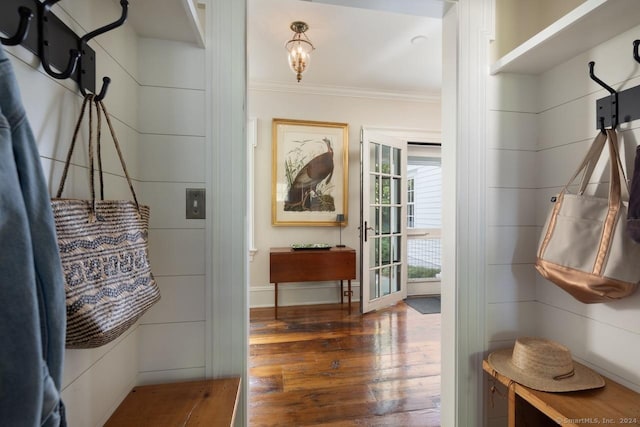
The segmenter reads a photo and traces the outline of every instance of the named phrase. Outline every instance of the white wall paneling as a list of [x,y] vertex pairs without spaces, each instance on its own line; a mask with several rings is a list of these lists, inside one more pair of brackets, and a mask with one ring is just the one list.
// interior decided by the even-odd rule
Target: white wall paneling
[[517,302],[524,301],[534,301],[536,298],[536,271],[533,264],[530,263],[526,264],[495,264],[487,266],[487,303]]
[[210,195],[207,221],[208,235],[206,257],[207,291],[206,295],[208,319],[206,333],[206,375],[211,376],[241,375],[242,379],[241,391],[236,420],[236,426],[248,425],[248,377],[247,373],[249,324],[248,293],[247,201],[245,196],[248,188],[247,179],[246,123],[247,117],[246,74],[246,1],[221,0],[209,3],[207,10],[207,45],[213,47],[208,49],[206,58],[207,90],[208,95],[205,110],[206,132],[210,142],[207,147],[206,155],[208,162],[206,181]]
[[140,371],[142,372],[191,368],[202,368],[205,364],[205,356],[204,321],[194,322],[177,322],[157,324],[145,324],[139,326],[140,342]]
[[[78,377],[64,388],[62,396],[65,403],[68,426],[100,426],[104,424],[113,411],[129,392],[136,382],[137,372],[137,366],[135,362],[138,358],[137,330],[133,330],[121,339],[93,363]],[[77,358],[71,355],[72,351],[67,351],[68,357],[66,364],[78,363]],[[97,352],[101,353],[101,350],[74,350],[78,353]]]
[[[535,331],[535,253],[539,236],[535,206],[537,190],[538,171],[537,156],[538,124],[537,106],[538,102],[537,85],[538,79],[532,76],[500,74],[489,78],[487,147],[486,192],[487,217],[486,222],[486,291],[485,352],[510,346],[515,338],[522,335],[532,335]],[[486,425],[504,425],[504,404],[492,409],[488,402],[500,400],[499,393],[484,395]]]
[[[151,210],[150,227],[155,228],[187,229],[196,228],[204,230],[205,226],[205,220],[201,219],[186,219],[186,188],[204,188],[204,182],[145,182],[138,185],[141,190],[140,202],[149,206]],[[198,250],[203,249],[198,246]]]
[[486,324],[486,331],[487,337],[490,342],[506,342],[514,340],[520,336],[531,336],[536,334],[536,316],[537,302],[522,301],[524,302],[514,302],[492,303],[487,305]]
[[[558,341],[569,347],[577,359],[630,388],[640,392],[640,376],[636,356],[640,350],[639,332],[632,330],[609,324],[605,315],[600,314],[600,320],[573,313],[563,308],[553,307],[545,304],[540,306],[537,313],[541,320],[538,333],[542,335]],[[639,298],[634,298],[635,306],[627,308],[630,311],[637,311]]]
[[171,276],[196,274],[201,275],[205,273],[205,263],[203,255],[205,248],[205,237],[202,229],[150,229],[149,236],[149,245],[150,261],[155,275],[162,276]]
[[[596,74],[617,90],[640,84],[640,72],[631,54],[632,43],[637,37],[639,27],[635,27],[588,51],[559,65],[540,76],[542,110],[540,114],[539,188],[537,200],[545,205],[538,213],[538,224],[542,225],[550,206],[548,199],[564,185],[585,153],[596,134],[595,103],[598,98],[606,96],[607,92],[589,79],[587,65],[588,60],[596,60]],[[584,305],[542,278],[537,276],[537,300],[541,302],[538,314],[540,320],[538,333],[567,344],[576,356],[586,363],[636,390],[640,390],[640,371],[636,362],[631,355],[640,344],[640,331],[633,320],[639,313],[640,295],[634,295],[624,300],[603,304]],[[630,177],[634,151],[638,143],[639,123],[633,122],[621,125],[620,131],[622,151],[626,156],[627,171]],[[609,178],[603,155],[592,177],[587,191],[601,195],[606,194]]]
[[192,275],[188,276],[155,276],[160,289],[162,297],[141,319],[141,324],[149,324],[179,322],[205,321],[206,317],[205,308],[205,302],[202,297],[205,291],[205,279],[204,275]]
[[141,63],[146,64],[144,71],[140,76],[140,83],[147,86],[170,87],[175,87],[179,81],[179,88],[205,90],[205,58],[203,54],[203,50],[191,44],[163,39],[140,37],[138,41],[139,59]]
[[207,378],[205,374],[205,367],[199,367],[197,368],[183,368],[170,370],[166,370],[142,372],[139,373],[137,385],[144,385],[179,382],[186,381],[194,381],[203,380]]
[[490,187],[487,191],[487,221],[489,226],[514,226],[523,225],[527,226],[537,224],[535,207],[537,190],[532,188],[504,188]]
[[[626,299],[603,304],[583,304],[540,276],[533,267],[539,236],[551,205],[550,200],[567,182],[596,135],[596,100],[609,94],[589,79],[587,62],[596,60],[596,74],[616,90],[640,84],[640,71],[632,56],[632,43],[637,37],[640,26],[636,27],[571,58],[567,58],[539,75],[521,75],[502,73],[492,77],[491,119],[493,145],[500,147],[489,161],[489,176],[495,186],[488,194],[489,218],[487,293],[488,302],[487,333],[492,336],[488,349],[509,346],[518,335],[533,334],[556,340],[568,346],[578,360],[636,390],[640,390],[640,371],[634,357],[640,344],[640,333],[633,319],[639,315],[640,294]],[[640,135],[637,121],[620,126],[621,145],[629,175],[636,146]],[[607,165],[601,160],[593,174],[587,192],[598,194],[606,193],[609,178]],[[491,410],[488,424],[503,425],[503,414]],[[517,135],[528,135],[518,140],[519,148],[511,145]],[[509,259],[519,259],[522,263],[509,263]],[[507,182],[514,180],[517,185],[508,187]],[[510,168],[513,163],[518,165],[518,172]],[[531,146],[533,134],[537,144]],[[525,175],[517,179],[512,173]]]
[[205,220],[189,220],[185,218],[186,188],[205,188],[205,170],[209,161],[205,158],[206,145],[204,111],[205,102],[204,67],[205,51],[187,43],[147,38],[138,38],[140,80],[138,112],[140,120],[140,141],[138,149],[141,201],[150,206],[151,213],[149,237],[150,247],[150,261],[161,291],[161,299],[141,320],[139,329],[140,347],[139,384],[144,384],[204,378],[206,359],[206,340],[205,333],[207,317],[205,296],[207,292],[206,271],[206,239],[207,229]]
[[140,179],[147,182],[152,181],[198,183],[205,183],[205,167],[206,163],[205,152],[206,139],[202,136],[143,134],[140,137],[139,151]]
[[201,90],[186,89],[169,87],[140,86],[140,131],[145,133],[171,135],[204,136],[205,125],[204,118],[205,93]]

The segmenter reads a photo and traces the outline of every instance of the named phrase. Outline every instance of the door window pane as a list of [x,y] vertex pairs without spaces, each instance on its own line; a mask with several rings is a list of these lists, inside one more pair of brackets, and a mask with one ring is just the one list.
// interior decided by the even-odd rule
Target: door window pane
[[394,266],[392,271],[391,286],[392,292],[398,292],[402,289],[401,272],[401,266],[399,265],[395,265],[397,266]]
[[390,178],[386,177],[382,177],[382,186],[381,203],[384,204],[390,204],[391,202],[391,182]]
[[401,242],[401,238],[400,236],[396,236],[391,238],[392,257],[392,262],[395,263],[399,263],[401,260],[401,247],[402,249]]
[[379,239],[381,242],[381,265],[387,265],[391,263],[391,238],[389,237],[383,237]]
[[376,238],[372,238],[371,240],[370,238],[370,263],[372,267],[376,267],[380,265],[380,239]]
[[397,148],[393,148],[393,169],[391,173],[395,175],[401,175],[402,172],[401,167],[401,150]]
[[379,172],[379,155],[380,147],[379,145],[374,143],[370,143],[369,156],[370,154],[370,170],[372,171]]
[[379,269],[374,269],[370,271],[369,286],[370,300],[380,297],[380,278]]
[[393,178],[392,183],[391,199],[391,203],[396,204],[400,204],[401,202],[401,178]]
[[382,234],[389,234],[391,229],[391,216],[390,218],[391,212],[391,208],[387,206],[383,207],[382,206],[381,225],[381,230]]
[[378,204],[379,202],[379,191],[378,176],[371,173],[370,178],[370,192],[369,190],[370,195],[369,196],[371,205],[372,204]]
[[386,146],[382,146],[382,155],[381,168],[380,172],[386,174],[390,174],[391,172],[391,147],[384,145]]
[[401,214],[402,208],[399,206],[391,208],[391,233],[397,234],[401,232]]

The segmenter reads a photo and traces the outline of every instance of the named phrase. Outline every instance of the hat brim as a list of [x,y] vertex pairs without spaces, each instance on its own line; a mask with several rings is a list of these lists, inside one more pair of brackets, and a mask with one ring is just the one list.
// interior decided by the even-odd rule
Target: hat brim
[[548,392],[566,392],[593,389],[603,387],[605,384],[604,378],[589,368],[579,363],[574,360],[574,375],[570,377],[556,380],[532,375],[516,367],[512,362],[512,356],[513,348],[499,350],[489,354],[488,361],[495,371],[510,378],[516,382],[532,389]]

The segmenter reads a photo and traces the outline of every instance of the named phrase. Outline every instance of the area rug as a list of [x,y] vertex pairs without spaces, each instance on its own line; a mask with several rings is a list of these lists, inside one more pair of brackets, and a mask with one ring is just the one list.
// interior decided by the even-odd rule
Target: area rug
[[427,314],[440,313],[441,309],[441,302],[439,296],[425,296],[423,297],[410,297],[404,300],[406,304],[407,304],[422,314]]

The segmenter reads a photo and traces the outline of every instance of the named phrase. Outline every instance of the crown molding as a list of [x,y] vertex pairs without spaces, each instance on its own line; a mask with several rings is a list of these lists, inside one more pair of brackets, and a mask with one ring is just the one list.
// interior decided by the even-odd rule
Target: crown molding
[[406,101],[440,104],[441,99],[440,95],[435,95],[422,92],[408,91],[388,91],[324,85],[315,85],[261,81],[248,81],[248,89],[254,91],[306,94],[360,98]]

